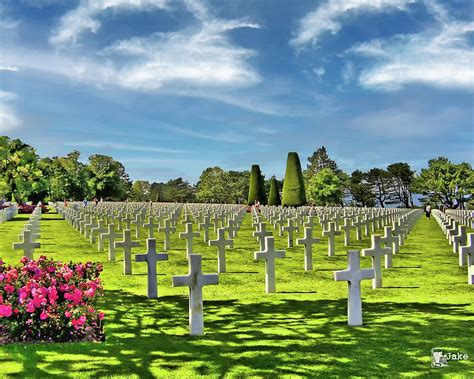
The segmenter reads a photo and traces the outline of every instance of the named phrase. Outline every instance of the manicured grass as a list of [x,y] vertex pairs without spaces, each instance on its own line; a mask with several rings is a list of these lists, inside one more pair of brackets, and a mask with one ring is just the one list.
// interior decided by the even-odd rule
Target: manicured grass
[[[286,248],[286,238],[277,238],[276,247],[286,249],[288,258],[277,260],[277,294],[264,294],[264,263],[253,261],[253,252],[258,250],[258,244],[251,234],[252,230],[248,214],[232,249],[227,254],[227,273],[219,275],[220,285],[204,287],[204,303],[206,336],[188,337],[188,289],[171,287],[171,275],[185,275],[188,270],[184,241],[173,235],[169,261],[158,263],[160,299],[146,299],[146,264],[133,262],[133,276],[122,276],[121,251],[117,252],[118,262],[106,262],[106,252],[100,252],[56,214],[43,215],[41,238],[42,248],[36,251],[35,258],[42,254],[63,261],[104,261],[103,279],[106,292],[99,306],[106,314],[105,324],[107,341],[102,343],[11,345],[0,347],[0,376],[53,376],[193,377],[202,375],[215,377],[330,376],[468,376],[474,372],[474,342],[472,328],[474,318],[473,287],[468,285],[466,269],[458,267],[457,259],[434,219],[420,219],[399,254],[394,257],[394,268],[382,271],[384,288],[372,290],[370,280],[364,281],[362,288],[363,296],[364,326],[355,328],[346,325],[347,283],[334,281],[332,271],[346,268],[346,249],[342,244],[342,237],[337,237],[336,257],[328,258],[326,239],[315,247],[314,272],[304,272],[303,247]],[[21,216],[0,226],[0,256],[9,263],[18,263],[20,253],[10,249],[27,217]],[[430,351],[434,346],[467,353],[472,357],[467,361],[451,362],[447,368],[431,369]],[[214,248],[206,247],[200,238],[195,244],[195,252],[203,253],[203,272],[208,273],[217,272],[217,254]],[[370,244],[366,238],[349,248],[363,248]],[[137,253],[145,251],[145,236],[142,232],[142,247],[133,250]],[[363,266],[370,267],[370,259],[362,258]],[[163,237],[160,233],[157,237],[161,248]]]

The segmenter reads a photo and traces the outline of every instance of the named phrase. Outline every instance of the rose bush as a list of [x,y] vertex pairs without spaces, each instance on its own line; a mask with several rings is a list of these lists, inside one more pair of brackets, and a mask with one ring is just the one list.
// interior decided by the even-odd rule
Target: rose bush
[[[18,213],[21,214],[32,214],[36,207],[36,205],[31,205],[23,204],[18,206]],[[49,208],[46,205],[42,204],[41,207],[42,213],[47,213],[49,212]]]
[[103,266],[98,263],[60,263],[42,256],[36,261],[25,257],[21,259],[21,266],[14,267],[8,266],[0,259],[0,343],[40,341],[58,342],[75,341],[96,341],[104,339],[103,328],[103,322],[104,314],[95,309],[95,304],[98,296],[102,296],[102,286],[100,276]]

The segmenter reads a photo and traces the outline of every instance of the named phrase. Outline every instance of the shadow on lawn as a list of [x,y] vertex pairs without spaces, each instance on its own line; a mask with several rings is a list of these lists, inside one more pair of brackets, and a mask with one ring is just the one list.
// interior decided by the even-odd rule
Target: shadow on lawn
[[[245,373],[270,377],[280,375],[327,376],[372,375],[376,376],[399,373],[429,373],[429,350],[447,340],[455,344],[452,348],[468,351],[473,346],[467,334],[472,322],[465,319],[474,315],[465,311],[468,304],[457,305],[433,303],[404,303],[382,302],[364,304],[365,327],[351,328],[346,325],[346,300],[288,300],[272,297],[257,303],[243,304],[235,300],[221,301],[204,301],[206,336],[194,337],[187,335],[188,315],[188,298],[178,296],[169,296],[151,300],[122,291],[107,291],[103,309],[108,309],[106,328],[107,342],[94,344],[34,345],[27,349],[20,345],[12,351],[23,365],[21,376],[53,376],[52,372],[77,375],[76,359],[64,358],[63,353],[89,362],[79,373],[86,376],[136,375],[140,377],[153,377],[150,366],[164,370],[177,370],[186,365],[196,375],[217,374],[220,378],[238,369]],[[458,319],[449,319],[447,315]]]

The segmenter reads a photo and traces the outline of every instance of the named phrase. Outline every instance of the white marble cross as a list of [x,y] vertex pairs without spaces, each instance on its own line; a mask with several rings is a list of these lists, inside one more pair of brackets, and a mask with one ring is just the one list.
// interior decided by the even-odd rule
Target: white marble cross
[[164,234],[164,249],[165,251],[170,249],[170,239],[171,233],[172,233],[176,232],[176,228],[172,226],[172,220],[168,218],[164,220],[164,227],[159,227],[157,231],[165,233]]
[[[384,234],[381,239],[384,244],[388,247],[391,247],[393,255],[398,254],[399,252],[399,237],[394,235],[393,235],[391,226],[385,226],[384,229]],[[387,258],[390,262],[389,268],[390,267],[392,267],[391,264],[392,257],[389,253],[386,258],[386,266],[388,269],[387,264]]]
[[328,229],[322,232],[323,236],[328,236],[328,256],[334,256],[335,254],[335,236],[341,235],[341,232],[337,230],[337,228],[335,222],[329,222],[328,225]]
[[361,216],[357,216],[355,221],[353,222],[353,226],[357,227],[356,228],[356,238],[359,242],[362,238],[362,230],[361,228],[364,223],[361,219]]
[[212,223],[210,221],[210,216],[204,216],[204,218],[203,222],[198,224],[198,225],[200,229],[202,228],[203,230],[204,243],[208,243],[209,239],[209,229],[212,225]]
[[350,244],[350,232],[353,226],[350,218],[344,218],[344,224],[339,227],[340,231],[344,231],[344,246],[349,246]]
[[[467,236],[466,240],[466,244],[465,246],[461,246],[459,250],[459,266],[464,266],[462,265],[467,264],[468,268],[473,265],[474,265],[474,233],[468,233]],[[469,283],[472,284],[474,283]]]
[[147,252],[144,254],[137,254],[135,257],[136,262],[147,262],[147,266],[148,268],[147,272],[148,282],[147,293],[148,298],[158,298],[157,277],[157,262],[159,261],[168,260],[168,253],[156,253],[156,239],[152,238],[147,238]]
[[136,239],[139,239],[140,237],[140,230],[143,223],[141,218],[139,214],[137,214],[134,221],[130,222],[135,225],[136,229],[135,230],[135,235]]
[[108,240],[108,260],[111,261],[115,261],[115,241],[119,236],[120,238],[120,233],[116,233],[115,230],[115,225],[113,224],[109,224],[108,227],[108,232],[106,233],[102,233],[101,236],[102,240]]
[[265,238],[265,250],[254,253],[254,259],[259,260],[265,260],[265,283],[266,293],[276,293],[275,274],[275,258],[283,258],[286,256],[286,252],[283,250],[275,250],[274,243],[274,237],[270,236]]
[[266,228],[267,224],[265,222],[261,222],[260,224],[259,222],[259,228],[257,231],[253,232],[253,237],[257,238],[260,244],[260,249],[262,252],[265,248],[265,237],[269,236],[273,236],[271,231],[267,231]]
[[197,232],[193,232],[193,224],[189,222],[190,223],[186,223],[186,232],[179,233],[179,237],[182,238],[186,239],[186,249],[188,258],[190,254],[193,254],[193,238],[195,237],[199,237],[201,233]]
[[296,243],[299,245],[304,245],[304,253],[305,267],[305,271],[309,271],[313,269],[313,265],[312,246],[315,243],[319,243],[321,239],[313,238],[313,229],[310,227],[306,227],[304,233],[304,238],[297,239]]
[[457,234],[456,234],[452,237],[453,247],[453,253],[459,253],[459,248],[467,243],[467,233],[466,226],[464,225],[459,225],[458,228]]
[[217,239],[208,241],[209,246],[218,246],[218,273],[226,272],[226,258],[225,251],[227,245],[233,247],[234,241],[230,239],[226,239],[225,234],[225,228],[219,228],[217,231]]
[[282,229],[282,230],[287,232],[288,234],[288,247],[293,247],[293,240],[294,240],[293,236],[293,232],[296,231],[296,232],[300,230],[299,229],[298,227],[293,225],[293,220],[291,219],[290,218],[287,222],[287,226],[283,226]]
[[391,253],[391,248],[386,247],[382,247],[381,235],[371,235],[371,248],[361,250],[364,257],[372,256],[372,266],[375,272],[375,276],[372,282],[372,288],[382,288],[382,273],[381,258],[385,255]]
[[24,253],[24,257],[25,256],[31,259],[33,256],[34,250],[41,247],[41,244],[37,242],[33,242],[31,238],[31,231],[27,230],[23,230],[23,242],[13,243],[12,248],[15,249],[22,249]]
[[124,261],[124,275],[132,275],[132,270],[131,249],[134,247],[140,247],[140,242],[132,241],[131,236],[131,230],[126,228],[123,232],[123,241],[117,241],[113,244],[115,248],[123,248],[124,254],[123,253]]
[[148,233],[148,238],[154,238],[154,229],[159,227],[161,225],[154,223],[154,218],[153,216],[149,216],[148,221],[148,223],[144,224],[143,225],[144,228],[147,229]]
[[103,249],[103,241],[101,237],[101,234],[106,232],[108,230],[105,228],[105,224],[103,220],[99,220],[97,226],[96,226],[91,229],[90,238],[90,242],[95,244],[96,240],[96,236],[97,236],[98,244],[98,251],[104,250]]
[[189,307],[189,321],[190,335],[204,335],[203,303],[202,288],[206,285],[213,285],[218,284],[218,274],[202,274],[202,256],[199,254],[190,254],[188,258],[189,262],[189,273],[185,276],[173,276],[172,281],[173,287],[186,286],[190,288]]
[[334,272],[334,281],[348,281],[348,325],[353,326],[360,326],[363,324],[362,317],[362,311],[361,290],[360,281],[366,279],[373,279],[375,275],[374,269],[360,269],[360,252],[357,250],[348,250],[348,269]]

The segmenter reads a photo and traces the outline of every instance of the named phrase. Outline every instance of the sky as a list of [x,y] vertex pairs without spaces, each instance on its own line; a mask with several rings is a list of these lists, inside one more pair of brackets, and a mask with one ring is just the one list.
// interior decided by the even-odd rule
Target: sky
[[73,150],[80,151],[82,160],[95,153],[110,155],[123,163],[132,180],[166,181],[178,176],[195,183],[205,168],[219,166],[227,170],[249,170],[252,164],[259,164],[265,176],[284,177],[287,152],[297,151],[305,168],[308,156],[323,144],[343,171],[364,170],[397,162],[407,162],[416,170],[426,167],[428,160],[443,155],[453,161],[474,163],[474,2],[469,0],[218,0],[0,0],[0,135],[19,138],[36,148],[39,156],[62,156]]

